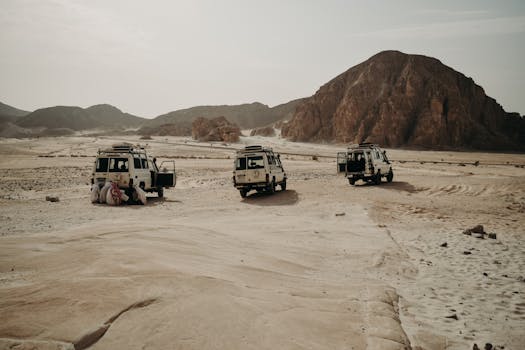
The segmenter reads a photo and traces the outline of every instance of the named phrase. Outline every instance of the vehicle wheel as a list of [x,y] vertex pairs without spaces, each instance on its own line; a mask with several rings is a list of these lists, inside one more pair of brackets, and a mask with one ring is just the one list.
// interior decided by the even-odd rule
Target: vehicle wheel
[[246,198],[247,195],[247,191],[246,190],[242,190],[241,188],[240,193],[240,194],[242,198]]
[[160,188],[157,190],[158,196],[158,198],[163,198],[164,192],[164,188]]
[[392,182],[393,178],[394,175],[392,170],[390,170],[389,173],[388,173],[386,178],[388,183]]
[[349,182],[349,184],[353,186],[354,184],[355,186],[355,180],[352,178],[348,178]]
[[268,188],[268,192],[272,194],[275,192],[276,186],[275,182],[273,180],[272,182],[269,186]]
[[287,187],[286,180],[285,180],[280,184],[281,190],[282,191],[286,191],[286,185]]
[[378,171],[376,175],[375,174],[374,182],[377,186],[378,185],[381,183],[381,173]]

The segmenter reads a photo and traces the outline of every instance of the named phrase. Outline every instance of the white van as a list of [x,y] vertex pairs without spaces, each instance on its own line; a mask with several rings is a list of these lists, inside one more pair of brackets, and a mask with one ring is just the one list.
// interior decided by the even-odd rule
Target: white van
[[354,185],[357,180],[371,181],[376,184],[380,184],[383,177],[390,183],[393,179],[393,172],[391,164],[386,155],[386,151],[383,150],[377,145],[369,143],[363,143],[349,146],[346,152],[339,152],[337,155],[337,169],[338,173],[344,173],[348,179],[350,184]]
[[240,191],[241,197],[246,197],[247,193],[252,190],[259,192],[265,191],[270,193],[274,193],[278,184],[284,192],[286,189],[287,177],[281,162],[279,154],[275,154],[271,148],[264,148],[261,146],[247,146],[237,152],[234,164],[233,177],[234,187]]

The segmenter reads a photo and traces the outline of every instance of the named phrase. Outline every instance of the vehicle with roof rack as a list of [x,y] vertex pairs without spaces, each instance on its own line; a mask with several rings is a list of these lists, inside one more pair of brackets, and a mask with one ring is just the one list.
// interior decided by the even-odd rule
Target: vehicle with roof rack
[[391,164],[386,154],[386,151],[382,150],[378,145],[370,143],[362,143],[350,145],[345,152],[338,152],[337,157],[337,172],[345,174],[349,181],[350,185],[354,185],[358,180],[380,184],[382,178],[386,178],[387,182],[392,182],[394,175]]
[[122,144],[114,144],[111,148],[105,149],[99,149],[94,164],[91,181],[92,185],[97,185],[100,189],[107,183],[111,183],[115,184],[128,196],[132,198],[135,191],[135,185],[146,192],[157,192],[159,197],[163,197],[164,189],[176,186],[175,161],[165,161],[158,165],[155,158],[148,154],[144,147],[127,143]]
[[243,149],[237,151],[234,163],[233,178],[234,187],[238,189],[242,198],[246,197],[247,193],[251,191],[274,193],[276,190],[276,186],[280,186],[282,191],[286,191],[287,181],[287,176],[278,153],[274,153],[272,149],[258,145],[247,146]]

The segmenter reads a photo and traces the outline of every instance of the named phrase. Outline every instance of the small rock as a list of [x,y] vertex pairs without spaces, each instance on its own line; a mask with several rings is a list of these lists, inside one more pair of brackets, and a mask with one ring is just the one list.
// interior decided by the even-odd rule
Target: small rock
[[443,243],[439,246],[444,247],[448,247],[448,243],[446,242]]
[[496,239],[497,237],[496,233],[489,233],[488,236],[489,239]]
[[488,277],[488,274],[485,272],[483,272],[483,275],[487,277]]
[[464,251],[463,254],[466,255],[470,255],[473,254],[469,251]]
[[472,236],[472,237],[480,239],[484,239],[484,234],[482,233],[474,233],[473,231]]
[[57,196],[47,196],[45,197],[46,201],[55,202],[59,202],[59,197]]
[[343,212],[339,213],[336,213],[335,216],[343,216],[347,215]]
[[457,314],[452,314],[454,315],[447,316],[444,318],[448,318],[458,320],[458,318]]
[[474,233],[485,233],[483,225],[476,225],[475,227],[471,228],[471,232]]

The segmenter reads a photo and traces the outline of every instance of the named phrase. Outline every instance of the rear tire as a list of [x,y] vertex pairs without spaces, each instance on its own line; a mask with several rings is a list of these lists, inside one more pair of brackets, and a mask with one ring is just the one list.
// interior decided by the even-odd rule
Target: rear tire
[[242,198],[246,198],[247,194],[247,191],[242,189],[240,191],[240,195]]
[[374,178],[374,182],[376,185],[380,185],[381,181],[381,175],[380,171],[378,171]]
[[393,178],[394,175],[392,170],[390,170],[389,173],[388,173],[386,178],[388,183],[392,182]]
[[275,193],[276,187],[276,185],[274,181],[272,179],[272,181],[268,188],[268,192],[272,194]]
[[164,194],[164,188],[160,188],[157,190],[158,196],[158,198],[163,198]]
[[287,184],[286,183],[286,179],[280,184],[281,190],[282,191],[286,191]]
[[354,186],[355,184],[355,180],[352,178],[348,178],[349,182],[350,185]]

